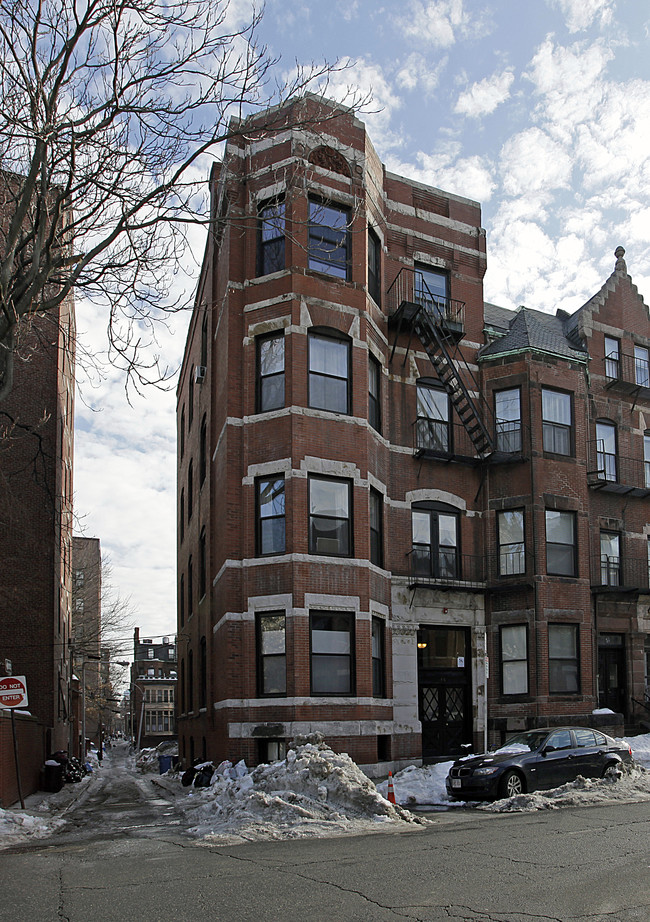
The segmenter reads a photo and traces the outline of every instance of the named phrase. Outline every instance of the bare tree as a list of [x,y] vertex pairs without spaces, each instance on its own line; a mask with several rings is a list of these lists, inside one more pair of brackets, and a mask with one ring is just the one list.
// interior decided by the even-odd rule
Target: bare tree
[[[303,91],[312,81],[322,81],[336,68],[328,65],[295,70],[291,85],[272,86],[275,61],[256,40],[261,14],[253,12],[249,21],[241,26],[225,0],[15,0],[0,7],[0,401],[12,390],[15,355],[21,356],[21,342],[31,354],[30,318],[55,312],[76,291],[106,307],[109,359],[123,366],[134,385],[164,378],[165,370],[142,359],[142,348],[154,339],[156,321],[179,306],[170,297],[169,282],[185,251],[187,223],[206,220],[203,195],[194,169],[203,153],[218,155],[222,143],[242,130],[242,118]],[[277,128],[282,115],[277,109],[253,125],[256,136]]]

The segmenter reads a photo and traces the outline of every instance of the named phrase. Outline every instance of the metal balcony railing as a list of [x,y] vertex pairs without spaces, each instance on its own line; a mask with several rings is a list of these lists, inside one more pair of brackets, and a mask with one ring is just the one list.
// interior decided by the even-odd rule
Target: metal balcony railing
[[588,443],[588,463],[587,474],[589,486],[607,492],[645,496],[650,495],[650,463],[640,458],[629,458],[605,450],[605,444],[603,440],[593,440]]
[[618,354],[611,354],[602,358],[594,359],[592,366],[595,372],[604,376],[607,380],[607,386],[628,391],[644,388],[650,392],[650,362],[647,357],[641,357],[632,353],[622,352]]
[[410,587],[448,588],[452,587],[481,589],[485,588],[485,558],[481,556],[459,554],[452,548],[423,548],[415,547],[406,556]]
[[388,314],[393,315],[403,304],[410,304],[425,308],[436,320],[455,329],[461,334],[464,330],[464,323],[465,303],[460,301],[440,296],[430,292],[427,286],[422,273],[412,267],[403,267],[387,291],[386,300]]
[[591,581],[592,589],[604,591],[616,590],[627,591],[647,591],[650,587],[650,565],[647,556],[638,558],[618,557],[603,554],[593,556],[591,560]]
[[[413,424],[413,448],[416,457],[422,456],[447,460],[480,460],[473,442],[465,426],[461,422],[432,419],[428,417],[418,417]],[[497,422],[495,442],[495,449],[489,460],[493,463],[517,459],[522,457],[529,443],[528,428],[519,424],[514,429],[509,423],[507,428],[500,427]]]

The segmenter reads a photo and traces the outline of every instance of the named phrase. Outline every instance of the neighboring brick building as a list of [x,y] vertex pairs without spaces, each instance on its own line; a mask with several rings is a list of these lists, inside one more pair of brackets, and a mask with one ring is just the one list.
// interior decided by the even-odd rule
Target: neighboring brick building
[[[85,680],[85,738],[99,744],[99,729],[103,698],[104,680],[108,681],[107,667],[102,661],[102,652],[101,591],[101,548],[99,539],[74,536],[72,550],[73,591],[72,600],[72,637],[74,669],[79,680],[83,706],[84,697],[83,686]],[[83,727],[83,713],[81,720]]]
[[[30,717],[21,717],[18,724],[37,722],[39,730],[24,726],[30,742],[25,744],[25,773],[23,795],[36,789],[40,769],[48,752],[71,747],[74,728],[71,716],[71,667],[69,645],[71,626],[71,579],[74,371],[74,310],[71,302],[64,303],[58,312],[34,318],[31,326],[23,323],[12,393],[0,406],[0,657],[0,667],[3,671],[5,658],[11,660],[13,674],[27,677]],[[15,801],[19,795],[13,786],[13,752],[11,747],[6,755],[0,752],[3,768],[0,777],[0,806]]]
[[[610,721],[591,714],[599,702],[633,719],[644,708],[644,647],[647,643],[650,437],[650,389],[643,376],[650,340],[649,313],[621,262],[600,293],[572,317],[484,305],[485,240],[478,203],[387,173],[354,113],[309,96],[274,113],[275,130],[256,130],[265,116],[250,119],[210,178],[213,219],[178,387],[178,527],[179,737],[181,757],[259,761],[278,756],[295,734],[319,729],[334,748],[345,751],[370,770],[458,753],[463,742],[500,741],[510,730],[549,723]],[[629,357],[636,347],[640,379],[630,378]],[[618,373],[603,358],[618,342]],[[486,642],[491,664],[486,690]]]
[[175,709],[177,678],[176,643],[175,638],[163,637],[161,642],[139,637],[139,627],[134,632],[134,661],[131,667],[129,732],[139,748],[154,747],[160,743],[176,739],[176,724]]

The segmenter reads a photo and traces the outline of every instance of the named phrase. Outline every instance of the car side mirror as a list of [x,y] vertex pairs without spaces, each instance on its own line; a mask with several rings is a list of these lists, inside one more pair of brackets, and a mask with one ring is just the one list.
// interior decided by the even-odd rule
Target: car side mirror
[[556,751],[555,747],[551,745],[548,745],[543,748],[542,753],[541,751],[542,756],[546,756],[548,753]]

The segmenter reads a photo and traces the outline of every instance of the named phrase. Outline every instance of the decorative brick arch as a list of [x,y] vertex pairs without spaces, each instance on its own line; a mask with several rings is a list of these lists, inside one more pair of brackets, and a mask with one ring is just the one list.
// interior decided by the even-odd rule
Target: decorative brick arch
[[328,146],[323,145],[313,150],[309,156],[309,163],[343,175],[351,179],[350,168],[345,158],[336,150]]

